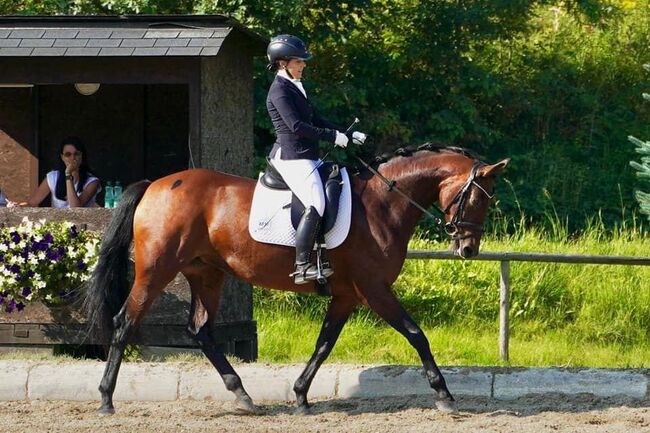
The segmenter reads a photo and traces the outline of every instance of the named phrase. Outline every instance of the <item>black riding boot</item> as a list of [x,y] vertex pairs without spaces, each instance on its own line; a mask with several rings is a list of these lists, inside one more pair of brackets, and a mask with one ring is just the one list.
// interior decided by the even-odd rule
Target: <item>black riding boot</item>
[[296,231],[296,253],[295,272],[290,275],[294,277],[295,284],[304,284],[317,279],[318,275],[318,269],[316,265],[311,263],[311,256],[321,219],[321,217],[313,206],[310,206],[303,214]]

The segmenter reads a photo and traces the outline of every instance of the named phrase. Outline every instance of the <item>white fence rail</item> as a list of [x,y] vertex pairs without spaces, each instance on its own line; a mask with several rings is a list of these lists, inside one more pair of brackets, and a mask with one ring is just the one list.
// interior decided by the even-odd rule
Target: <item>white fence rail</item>
[[[482,252],[470,260],[496,261],[500,262],[500,279],[499,348],[500,356],[503,361],[509,361],[509,305],[510,283],[510,261],[580,264],[626,265],[645,266],[650,266],[650,257],[574,255],[535,253],[516,253],[510,252],[500,253]],[[465,260],[449,251],[408,250],[407,259],[422,259]]]

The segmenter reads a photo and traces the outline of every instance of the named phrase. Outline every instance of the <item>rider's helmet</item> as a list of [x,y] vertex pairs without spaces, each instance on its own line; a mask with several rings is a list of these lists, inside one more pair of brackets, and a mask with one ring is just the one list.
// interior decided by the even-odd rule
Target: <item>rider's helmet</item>
[[278,60],[283,60],[298,59],[306,61],[311,59],[313,56],[311,52],[309,52],[304,42],[298,37],[286,34],[273,37],[267,48],[267,55],[270,67],[274,66]]

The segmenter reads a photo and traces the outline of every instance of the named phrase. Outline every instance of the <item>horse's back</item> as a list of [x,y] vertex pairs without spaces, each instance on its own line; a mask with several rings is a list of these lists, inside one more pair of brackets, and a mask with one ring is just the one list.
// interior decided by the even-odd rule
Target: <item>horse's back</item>
[[214,209],[224,205],[226,201],[238,201],[241,207],[252,198],[255,182],[251,179],[207,169],[191,169],[172,174],[156,180],[150,186],[142,198],[136,211],[135,220],[136,225],[140,221],[165,220],[168,224],[175,221],[182,222],[188,222],[197,218],[207,219]]

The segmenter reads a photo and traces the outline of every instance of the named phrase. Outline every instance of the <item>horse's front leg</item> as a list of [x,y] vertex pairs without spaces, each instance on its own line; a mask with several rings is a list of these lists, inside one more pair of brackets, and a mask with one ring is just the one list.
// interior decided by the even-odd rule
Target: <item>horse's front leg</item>
[[353,311],[357,304],[356,298],[350,297],[333,297],[329,305],[314,351],[307,365],[294,385],[294,391],[296,395],[297,411],[298,414],[306,414],[309,410],[309,406],[307,398],[307,394],[314,377],[321,365],[330,353],[333,348],[344,325]]
[[417,351],[421,359],[426,375],[431,387],[435,390],[437,398],[436,405],[441,412],[457,413],[455,401],[448,389],[445,381],[437,365],[431,352],[428,340],[422,330],[403,308],[398,300],[389,288],[386,287],[378,291],[374,290],[362,290],[365,296],[369,307],[385,320],[395,329],[402,334]]

